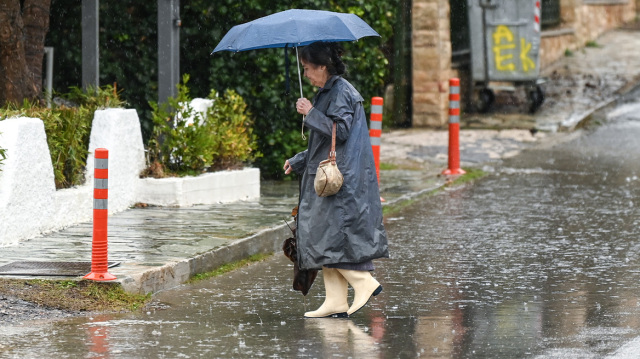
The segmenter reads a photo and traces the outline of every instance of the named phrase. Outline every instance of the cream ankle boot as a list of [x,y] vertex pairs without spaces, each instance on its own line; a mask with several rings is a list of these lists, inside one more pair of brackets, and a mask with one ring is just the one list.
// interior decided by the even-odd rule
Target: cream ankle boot
[[325,288],[325,301],[317,310],[304,313],[304,317],[311,318],[334,317],[347,317],[347,311],[349,308],[347,299],[348,291],[348,284],[344,277],[339,273],[337,269],[324,267],[322,269]]
[[361,309],[369,300],[371,296],[376,296],[382,291],[382,287],[378,281],[373,277],[369,271],[348,270],[342,269],[338,269],[339,273],[343,276],[354,289],[355,294],[352,305],[348,309],[347,314],[350,315]]

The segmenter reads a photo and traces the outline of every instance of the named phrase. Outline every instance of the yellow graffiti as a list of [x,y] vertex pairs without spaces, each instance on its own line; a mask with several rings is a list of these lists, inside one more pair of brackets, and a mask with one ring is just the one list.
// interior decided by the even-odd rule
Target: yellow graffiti
[[507,40],[507,43],[513,43],[514,41],[513,34],[507,26],[503,25],[498,25],[500,26],[497,26],[496,30],[493,35],[494,43],[496,44],[500,44],[504,38]]
[[[495,62],[497,70],[502,71],[515,71],[515,65],[510,61],[513,57],[509,50],[514,49],[515,45],[513,42],[513,33],[505,25],[499,25],[493,35],[494,45],[493,51],[495,56]],[[502,44],[503,40],[506,40],[506,44]]]
[[521,38],[520,58],[522,65],[523,70],[526,72],[535,69],[535,62],[531,60],[528,54],[531,49],[532,45],[531,43],[527,43],[524,38]]
[[[493,50],[496,69],[499,71],[516,71],[516,65],[513,60],[516,47],[516,43],[513,32],[506,25],[499,25],[492,35],[494,45]],[[532,47],[532,43],[527,43],[524,38],[520,38],[519,58],[523,71],[527,72],[535,69],[535,62],[529,57],[529,53]]]

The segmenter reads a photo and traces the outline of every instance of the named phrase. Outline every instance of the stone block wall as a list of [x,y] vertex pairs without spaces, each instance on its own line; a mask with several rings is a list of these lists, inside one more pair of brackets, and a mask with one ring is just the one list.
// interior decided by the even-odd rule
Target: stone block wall
[[636,16],[635,10],[635,2],[629,1],[625,3],[607,5],[585,4],[580,8],[579,22],[576,26],[579,38],[584,40],[584,42],[595,39],[604,32],[615,28],[627,22],[634,20]]
[[449,0],[414,0],[412,7],[412,39],[413,47],[412,51],[413,69],[412,81],[413,85],[413,126],[420,127],[437,127],[444,126],[448,120],[447,112],[448,104],[448,81],[451,75],[451,44],[449,24]]
[[574,51],[584,47],[588,41],[596,41],[599,36],[605,32],[616,28],[627,22],[632,21],[636,18],[636,2],[631,1],[612,4],[596,3],[589,3],[582,0],[566,0],[561,2],[561,10],[562,24],[556,29],[542,31],[540,63],[543,68],[549,65],[564,55],[566,50]]
[[575,39],[575,32],[571,29],[543,32],[541,37],[540,60],[540,66],[542,69],[564,56],[566,50],[574,51],[579,47]]

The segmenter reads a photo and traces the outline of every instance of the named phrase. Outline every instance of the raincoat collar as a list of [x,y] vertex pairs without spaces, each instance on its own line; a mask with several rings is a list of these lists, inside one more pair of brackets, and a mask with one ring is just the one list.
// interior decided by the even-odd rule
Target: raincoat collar
[[319,92],[326,90],[330,90],[335,82],[341,77],[338,75],[332,75],[326,82],[324,86],[324,87],[319,88]]

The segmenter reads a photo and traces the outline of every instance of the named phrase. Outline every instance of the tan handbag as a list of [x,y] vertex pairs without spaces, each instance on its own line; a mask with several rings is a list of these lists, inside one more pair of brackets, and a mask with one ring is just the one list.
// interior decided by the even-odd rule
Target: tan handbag
[[344,181],[343,176],[339,170],[336,163],[336,153],[335,149],[336,133],[336,123],[334,121],[332,131],[332,139],[331,150],[327,159],[319,163],[316,173],[316,176],[314,182],[314,187],[318,196],[323,197],[331,196],[337,193],[340,189]]

